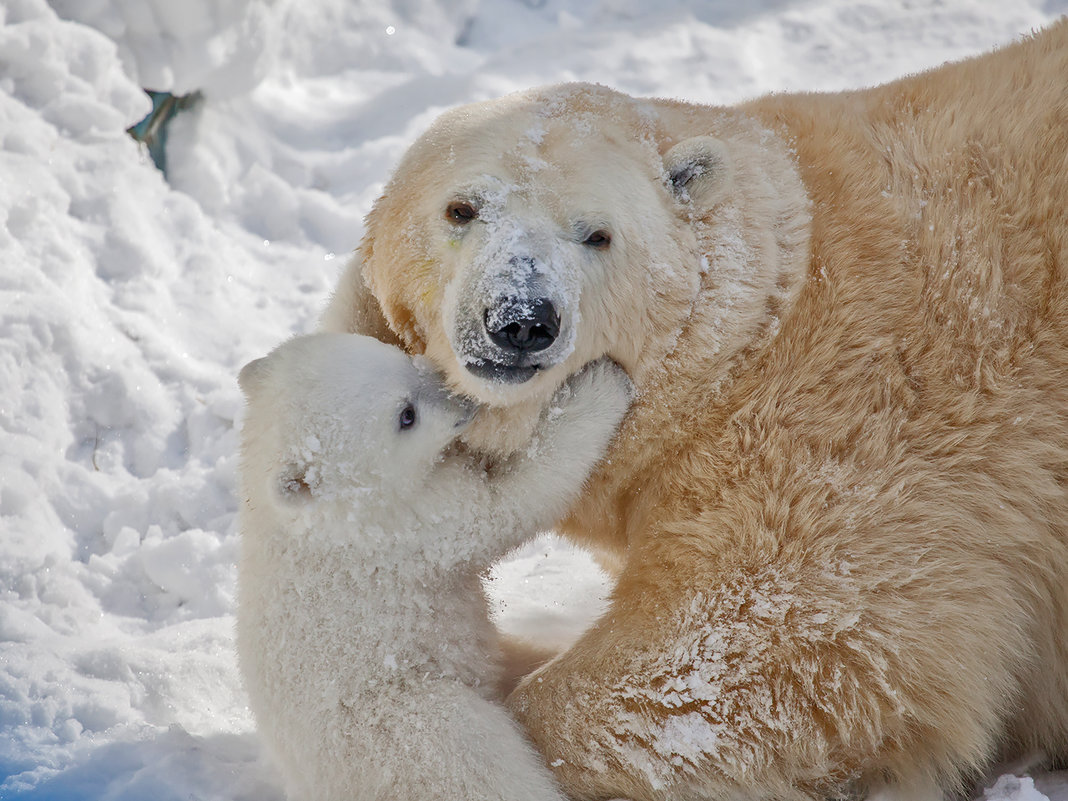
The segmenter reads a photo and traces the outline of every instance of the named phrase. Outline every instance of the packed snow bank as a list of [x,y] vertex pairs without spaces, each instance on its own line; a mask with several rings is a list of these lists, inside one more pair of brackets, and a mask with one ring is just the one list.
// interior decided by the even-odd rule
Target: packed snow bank
[[216,98],[241,94],[251,89],[269,70],[279,35],[281,18],[280,0],[68,0],[53,0],[51,4],[59,15],[96,28],[115,43],[127,74],[144,88],[182,95],[198,90]]
[[[595,79],[626,91],[725,103],[775,89],[832,89],[873,83],[996,46],[1068,9],[1067,0],[946,0],[940,3],[767,0],[761,3],[522,0],[452,3],[439,0],[186,1],[6,0],[0,7],[0,602],[0,798],[279,799],[282,794],[256,743],[233,657],[235,452],[242,409],[235,377],[239,367],[291,333],[310,330],[389,170],[412,140],[443,108],[544,82]],[[504,624],[530,638],[567,642],[598,609],[604,582],[587,557],[543,538],[500,567],[493,588]],[[122,131],[149,109],[141,87],[207,91],[206,103],[175,120],[170,137],[170,185]],[[1068,800],[1064,778],[1047,774],[991,788],[992,801]]]

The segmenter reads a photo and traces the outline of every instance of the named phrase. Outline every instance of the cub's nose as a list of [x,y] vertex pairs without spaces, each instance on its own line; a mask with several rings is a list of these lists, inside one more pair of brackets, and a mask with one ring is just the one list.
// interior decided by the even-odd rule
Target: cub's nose
[[519,353],[535,353],[549,348],[559,335],[560,317],[553,303],[548,298],[525,299],[507,298],[493,308],[484,310],[484,325],[490,340],[503,350]]

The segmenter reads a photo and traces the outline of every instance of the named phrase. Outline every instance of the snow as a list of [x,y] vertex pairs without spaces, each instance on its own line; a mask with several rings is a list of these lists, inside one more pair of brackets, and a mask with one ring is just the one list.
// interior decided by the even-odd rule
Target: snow
[[1036,788],[1034,780],[1029,777],[1017,777],[1013,775],[1002,775],[993,785],[984,791],[984,799],[998,799],[1002,801],[1045,801],[1046,796]]
[[[310,331],[362,229],[362,218],[405,148],[445,107],[563,79],[598,81],[628,92],[729,104],[765,91],[834,89],[868,85],[1000,45],[1068,11],[1068,0],[867,0],[664,1],[556,0],[224,0],[6,0],[0,7],[0,631],[0,797],[36,799],[282,799],[276,774],[260,755],[233,654],[236,429],[243,414],[236,371],[292,333]],[[604,581],[586,556],[543,538],[500,567],[492,586],[504,625],[534,638],[571,640],[599,607]],[[204,103],[176,118],[170,133],[168,183],[124,131],[150,108],[141,88],[204,92]],[[1039,773],[1001,779],[984,794],[991,801],[1068,800],[1068,777]]]
[[200,90],[215,98],[242,94],[255,86],[268,70],[280,31],[281,14],[273,13],[279,0],[184,0],[180,2],[133,0],[54,0],[51,4],[59,15],[94,27],[115,42],[126,73],[142,87],[181,95]]

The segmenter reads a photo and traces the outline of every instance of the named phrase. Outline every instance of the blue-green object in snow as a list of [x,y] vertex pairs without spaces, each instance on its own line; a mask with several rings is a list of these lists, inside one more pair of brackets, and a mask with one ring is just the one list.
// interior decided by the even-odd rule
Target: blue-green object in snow
[[175,96],[168,92],[159,92],[151,90],[145,90],[152,102],[152,109],[146,117],[126,130],[132,137],[145,145],[155,165],[166,175],[166,145],[168,124],[180,111],[193,107],[201,98],[201,93],[195,92],[180,96]]

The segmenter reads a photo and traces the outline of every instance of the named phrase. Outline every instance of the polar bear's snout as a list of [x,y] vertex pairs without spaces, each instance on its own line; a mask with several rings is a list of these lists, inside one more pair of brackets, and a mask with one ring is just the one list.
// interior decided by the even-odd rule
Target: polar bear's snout
[[483,345],[477,352],[467,354],[466,367],[472,373],[481,378],[507,384],[525,383],[539,371],[555,365],[561,360],[559,344],[567,322],[559,301],[536,290],[532,292],[507,291],[494,296],[484,304],[473,323],[482,329],[477,339]]
[[492,342],[503,351],[513,351],[518,354],[540,352],[550,347],[556,339],[560,330],[560,317],[551,299],[544,297],[529,299],[513,297],[502,297],[496,305],[484,309],[483,320],[486,332]]
[[569,272],[558,265],[567,263],[552,252],[546,257],[523,254],[503,254],[492,244],[485,249],[483,257],[474,260],[457,285],[454,312],[446,312],[446,324],[450,330],[454,352],[468,373],[476,378],[499,386],[524,384],[536,375],[561,363],[570,354],[578,292],[573,281],[553,280],[556,274]]
[[556,342],[561,330],[561,317],[557,302],[548,290],[545,278],[546,267],[540,259],[525,255],[512,255],[507,259],[508,268],[504,275],[496,277],[490,282],[498,289],[488,293],[486,305],[482,312],[482,323],[486,336],[496,351],[495,360],[508,364],[535,366],[531,363],[531,357],[549,349]]

